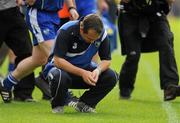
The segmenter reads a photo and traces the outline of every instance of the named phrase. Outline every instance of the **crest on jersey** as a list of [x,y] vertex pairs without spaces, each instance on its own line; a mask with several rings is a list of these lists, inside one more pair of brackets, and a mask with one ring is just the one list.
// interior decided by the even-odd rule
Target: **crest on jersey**
[[47,28],[43,30],[43,33],[46,35],[48,35],[50,32],[51,31]]
[[98,48],[100,46],[101,42],[95,42],[95,46]]

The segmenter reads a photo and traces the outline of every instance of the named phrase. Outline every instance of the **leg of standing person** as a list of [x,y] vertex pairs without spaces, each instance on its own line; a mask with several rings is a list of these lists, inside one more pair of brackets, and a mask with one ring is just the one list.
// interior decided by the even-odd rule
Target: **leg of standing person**
[[[158,21],[158,22],[152,24],[153,32],[153,36],[157,42],[157,44],[159,51],[160,72],[160,85],[162,90],[163,88],[164,92],[164,100],[171,100],[176,98],[176,94],[174,95],[169,95],[169,85],[178,85],[179,79],[179,77],[176,62],[175,58],[173,42],[174,40],[173,33],[171,32],[169,24],[167,19],[165,15],[163,15],[160,17],[164,19]],[[179,93],[178,94],[179,96]]]
[[[45,64],[49,55],[50,47],[51,47],[53,43],[51,41],[43,42],[39,45],[38,45],[33,48],[33,52],[31,57],[25,58],[26,57],[31,55],[31,51],[30,53],[32,46],[30,45],[24,45],[24,43],[27,44],[31,44],[31,42],[26,42],[27,37],[20,41],[19,43],[18,41],[15,42],[14,40],[12,43],[8,42],[6,42],[9,47],[13,50],[16,56],[18,56],[15,63],[19,63],[18,64],[15,70],[11,73],[8,76],[4,81],[3,83],[5,83],[4,86],[6,86],[7,91],[12,89],[12,85],[16,85],[18,82],[20,80],[27,75],[28,75],[37,67],[43,65],[41,64]],[[19,26],[21,27],[13,31],[15,31],[21,33],[23,33],[23,34],[20,35],[26,35],[24,34],[25,32],[27,36],[27,33],[29,33],[28,30],[26,31],[23,30],[23,32],[19,30],[26,29],[28,29],[23,25],[21,24],[23,18],[19,16],[21,16],[21,15],[16,13],[17,11],[16,9],[14,16],[12,17],[16,16],[17,21],[14,21],[17,23],[15,23],[17,27]],[[16,33],[11,32],[13,33],[12,34],[11,38],[17,38]],[[10,102],[11,100],[11,96],[8,100],[8,98],[4,100],[6,102]],[[11,18],[8,19],[12,20]],[[20,37],[22,36],[17,36]],[[19,21],[20,19],[21,21]],[[32,80],[31,82],[33,82]],[[18,12],[19,14],[19,11]],[[11,40],[12,42],[12,39]],[[20,61],[22,62],[19,62]]]
[[122,54],[126,54],[127,55],[125,61],[122,66],[120,73],[119,80],[120,98],[127,99],[129,99],[131,96],[132,91],[133,91],[136,78],[136,76],[138,69],[138,63],[140,58],[141,46],[141,39],[138,32],[138,26],[137,26],[139,22],[138,19],[138,17],[134,16],[128,15],[121,13],[119,17],[118,25],[120,38],[121,40],[121,44]]

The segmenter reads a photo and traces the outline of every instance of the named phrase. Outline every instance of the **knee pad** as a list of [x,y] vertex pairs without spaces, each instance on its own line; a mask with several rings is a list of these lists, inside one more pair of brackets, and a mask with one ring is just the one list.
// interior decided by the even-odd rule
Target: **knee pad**
[[49,72],[47,76],[47,78],[50,83],[54,82],[58,82],[58,80],[62,78],[60,78],[61,76],[61,70],[58,69],[54,67],[55,68],[52,68]]
[[58,84],[61,84],[61,86],[66,86],[70,84],[71,82],[70,78],[67,73],[57,68],[52,68],[49,72],[47,78],[51,86],[53,83],[56,87]]

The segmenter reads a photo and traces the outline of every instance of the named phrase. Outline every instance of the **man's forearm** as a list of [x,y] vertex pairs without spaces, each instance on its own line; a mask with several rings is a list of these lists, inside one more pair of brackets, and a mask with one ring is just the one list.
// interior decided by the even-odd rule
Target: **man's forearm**
[[76,7],[75,2],[72,1],[74,0],[65,0],[65,2],[68,8],[71,7]]
[[99,64],[97,68],[100,72],[100,73],[108,69],[110,66],[111,61],[109,60],[102,60]]
[[68,10],[71,15],[70,19],[73,20],[75,20],[79,18],[79,15],[76,9],[76,6],[74,1],[72,0],[65,0],[65,2],[68,8]]

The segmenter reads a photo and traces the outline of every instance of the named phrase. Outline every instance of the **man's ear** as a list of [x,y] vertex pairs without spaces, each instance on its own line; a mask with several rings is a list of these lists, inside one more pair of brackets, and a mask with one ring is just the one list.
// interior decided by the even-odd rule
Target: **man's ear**
[[83,29],[83,22],[81,20],[80,25],[80,29],[84,30]]

